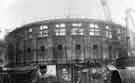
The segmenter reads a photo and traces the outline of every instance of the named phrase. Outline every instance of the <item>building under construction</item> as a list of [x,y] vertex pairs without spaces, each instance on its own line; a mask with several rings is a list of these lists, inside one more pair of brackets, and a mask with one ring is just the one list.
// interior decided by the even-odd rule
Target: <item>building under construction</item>
[[[91,19],[69,18],[67,19],[54,19],[37,22],[24,25],[11,32],[6,36],[7,48],[6,57],[7,55],[7,63],[4,69],[8,74],[8,80],[10,80],[6,83],[25,83],[40,83],[41,81],[45,82],[64,83],[111,83],[111,77],[107,73],[108,71],[106,67],[109,63],[115,65],[115,61],[120,57],[125,56],[127,56],[127,47],[126,28],[118,24],[112,23],[114,22],[110,22],[99,20]],[[51,65],[53,68],[48,69]],[[50,75],[50,72],[54,72],[52,73]]]

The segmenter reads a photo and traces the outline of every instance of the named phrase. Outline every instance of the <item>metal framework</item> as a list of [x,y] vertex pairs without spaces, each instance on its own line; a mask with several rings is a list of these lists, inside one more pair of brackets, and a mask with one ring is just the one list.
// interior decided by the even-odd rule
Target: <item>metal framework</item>
[[128,47],[129,52],[129,56],[135,56],[135,46],[134,48],[135,44],[134,42],[135,40],[135,35],[134,37],[135,33],[135,27],[134,29],[135,25],[135,22],[133,16],[135,14],[135,10],[134,10],[130,8],[128,10],[127,8],[125,22],[126,22],[127,34],[129,38],[129,44],[128,42],[129,46],[129,49]]
[[104,10],[104,15],[107,21],[112,21],[112,18],[110,10],[108,6],[108,0],[100,0],[101,3]]

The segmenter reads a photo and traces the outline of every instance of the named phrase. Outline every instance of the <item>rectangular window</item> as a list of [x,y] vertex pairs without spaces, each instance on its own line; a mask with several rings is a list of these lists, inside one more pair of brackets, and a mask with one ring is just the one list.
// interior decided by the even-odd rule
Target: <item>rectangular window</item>
[[48,35],[48,26],[46,25],[41,25],[40,28],[39,37],[47,37]]
[[39,33],[39,37],[47,37],[48,35],[48,31],[40,31]]
[[32,37],[32,34],[29,34],[29,39],[33,38]]
[[56,36],[62,36],[66,35],[66,31],[65,27],[60,27],[55,29]]
[[71,35],[84,35],[84,29],[82,28],[72,28],[71,31]]
[[95,27],[96,29],[99,28],[98,24],[95,24]]
[[104,27],[108,30],[110,30],[110,27],[108,26]]
[[32,28],[29,28],[28,32],[32,32]]
[[99,28],[98,24],[89,24],[89,27],[92,28]]
[[95,27],[94,24],[90,24],[89,27],[94,28]]
[[39,32],[39,37],[42,37],[42,31]]
[[43,33],[43,37],[47,37],[48,35],[48,30],[44,30],[46,31],[43,31],[42,35]]
[[112,38],[112,33],[110,31],[106,31],[106,37],[108,38]]
[[32,33],[33,29],[32,31],[32,28],[29,28],[27,32],[27,35],[28,39],[31,39],[33,34]]
[[89,35],[94,36],[94,32],[89,32]]
[[72,28],[71,31],[71,35],[77,35],[77,29],[79,28]]
[[75,27],[81,27],[83,25],[80,23],[73,23],[72,26]]
[[48,26],[46,25],[41,25],[40,28],[40,30],[43,30],[48,29]]
[[100,35],[100,32],[98,24],[90,24],[89,27],[89,35],[91,36],[95,36],[93,35],[98,36]]
[[66,27],[66,24],[56,24],[55,26],[56,28],[61,27]]
[[89,28],[89,34],[90,36],[94,36],[94,28]]
[[98,36],[100,36],[100,30],[98,29],[95,30],[95,35]]

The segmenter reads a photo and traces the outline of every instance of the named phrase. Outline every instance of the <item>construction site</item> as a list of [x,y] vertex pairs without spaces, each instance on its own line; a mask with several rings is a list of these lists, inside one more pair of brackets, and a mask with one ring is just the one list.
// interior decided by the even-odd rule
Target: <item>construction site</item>
[[[105,20],[97,19],[76,17],[72,17],[70,5],[68,5],[67,10],[68,11],[65,18],[56,18],[50,19],[31,22],[15,28],[15,29],[10,31],[8,30],[0,31],[6,33],[3,40],[1,40],[0,45],[0,83],[134,83],[135,79],[135,20],[135,10],[131,8],[126,9],[125,14],[125,20],[124,18],[125,25],[114,22],[110,10],[108,3],[108,0],[99,0],[101,6],[104,13]],[[71,4],[70,2],[66,4]]]

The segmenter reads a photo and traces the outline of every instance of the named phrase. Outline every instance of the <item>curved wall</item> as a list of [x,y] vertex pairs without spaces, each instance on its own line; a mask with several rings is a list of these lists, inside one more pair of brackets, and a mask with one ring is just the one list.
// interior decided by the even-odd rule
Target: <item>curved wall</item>
[[19,66],[23,65],[40,64],[60,64],[73,63],[98,62],[103,62],[117,59],[118,57],[123,55],[121,51],[126,44],[126,32],[125,28],[120,25],[108,22],[100,21],[101,20],[85,19],[57,19],[53,20],[49,20],[28,24],[18,28],[12,32],[7,35],[6,40],[8,43],[8,50],[7,54],[8,58],[8,65],[11,66],[15,66],[19,65]]

